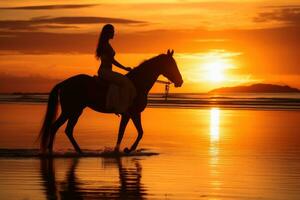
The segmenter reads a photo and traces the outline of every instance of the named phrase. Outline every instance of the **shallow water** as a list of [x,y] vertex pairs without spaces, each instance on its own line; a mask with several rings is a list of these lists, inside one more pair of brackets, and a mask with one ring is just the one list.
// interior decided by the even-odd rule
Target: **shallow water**
[[[208,199],[212,200],[229,199],[300,199],[300,146],[299,133],[300,111],[256,110],[236,110],[213,108],[201,109],[147,108],[143,115],[144,136],[139,146],[161,154],[155,156],[147,157],[103,158],[57,158],[53,159],[23,158],[0,158],[0,199],[113,199],[117,198],[130,199]],[[15,104],[0,104],[0,148],[16,149],[21,148],[37,148],[38,144],[34,144],[45,108],[44,104],[33,105]],[[81,117],[75,129],[75,137],[82,148],[92,150],[113,147],[117,138],[118,117],[112,115],[100,114],[87,109]],[[56,140],[55,149],[63,151],[71,147],[61,127]],[[136,131],[130,122],[123,142],[122,148],[132,144],[136,136]]]

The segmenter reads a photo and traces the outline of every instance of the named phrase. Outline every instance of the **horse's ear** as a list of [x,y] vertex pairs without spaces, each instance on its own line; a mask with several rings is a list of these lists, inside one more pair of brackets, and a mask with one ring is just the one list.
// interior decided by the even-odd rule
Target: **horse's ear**
[[170,56],[173,56],[174,52],[174,50],[171,50],[170,52]]
[[168,49],[167,54],[167,55],[172,57],[174,53],[174,50],[172,50]]
[[167,51],[167,55],[170,55],[171,52],[169,48]]

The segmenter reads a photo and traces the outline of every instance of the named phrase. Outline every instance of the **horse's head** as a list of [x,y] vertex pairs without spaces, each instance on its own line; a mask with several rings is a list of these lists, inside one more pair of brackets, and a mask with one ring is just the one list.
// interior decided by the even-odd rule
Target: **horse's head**
[[170,81],[174,83],[175,87],[179,87],[183,84],[183,80],[180,72],[177,66],[176,62],[173,57],[174,51],[172,50],[173,51],[168,50],[167,53],[168,54],[163,54],[162,56],[164,60],[163,62],[163,66],[160,66],[162,71],[161,70],[161,74],[170,80]]

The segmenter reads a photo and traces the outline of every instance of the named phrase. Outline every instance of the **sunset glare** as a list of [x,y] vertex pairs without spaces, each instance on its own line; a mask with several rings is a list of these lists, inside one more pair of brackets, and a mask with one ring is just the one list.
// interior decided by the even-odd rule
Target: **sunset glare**
[[[1,2],[0,9],[0,82],[0,92],[48,92],[54,84],[61,80],[80,73],[95,75],[100,63],[95,58],[95,50],[101,28],[106,22],[115,25],[115,35],[111,43],[116,52],[116,59],[122,64],[129,67],[136,67],[143,61],[159,54],[164,53],[169,49],[175,49],[174,57],[182,74],[184,81],[184,87],[178,88],[175,92],[207,92],[218,87],[244,85],[262,82],[276,84],[285,84],[300,88],[299,53],[299,5],[300,1],[287,0],[273,1],[252,0],[244,1],[231,0],[217,1],[147,1],[119,1],[109,2],[93,0],[75,1],[55,1],[47,2],[36,0],[28,2],[14,0]],[[155,84],[151,92],[163,92],[163,85]]]
[[220,59],[213,59],[215,60],[210,60],[205,63],[204,64],[204,68],[207,70],[208,76],[209,81],[215,82],[219,82],[224,81],[226,77],[225,76],[225,71],[228,67],[228,65],[224,60]]

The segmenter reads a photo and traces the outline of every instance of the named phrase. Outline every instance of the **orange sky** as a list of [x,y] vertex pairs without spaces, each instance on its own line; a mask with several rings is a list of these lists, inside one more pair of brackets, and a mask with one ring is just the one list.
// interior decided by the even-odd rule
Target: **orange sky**
[[[55,82],[79,73],[96,74],[99,64],[94,55],[95,48],[99,31],[105,22],[115,24],[116,34],[112,44],[117,53],[116,57],[123,65],[134,67],[144,60],[160,53],[166,52],[169,47],[175,50],[175,57],[185,82],[182,88],[171,89],[171,92],[206,92],[216,87],[255,83],[260,82],[284,84],[300,87],[300,55],[299,51],[300,37],[300,0],[281,0],[271,1],[249,0],[241,2],[236,0],[224,1],[145,1],[108,1],[86,0],[77,1],[63,0],[57,1],[51,0],[46,2],[38,0],[25,1],[12,0],[0,2],[0,92],[28,91],[47,92]],[[158,85],[151,92],[162,92],[162,86]]]

